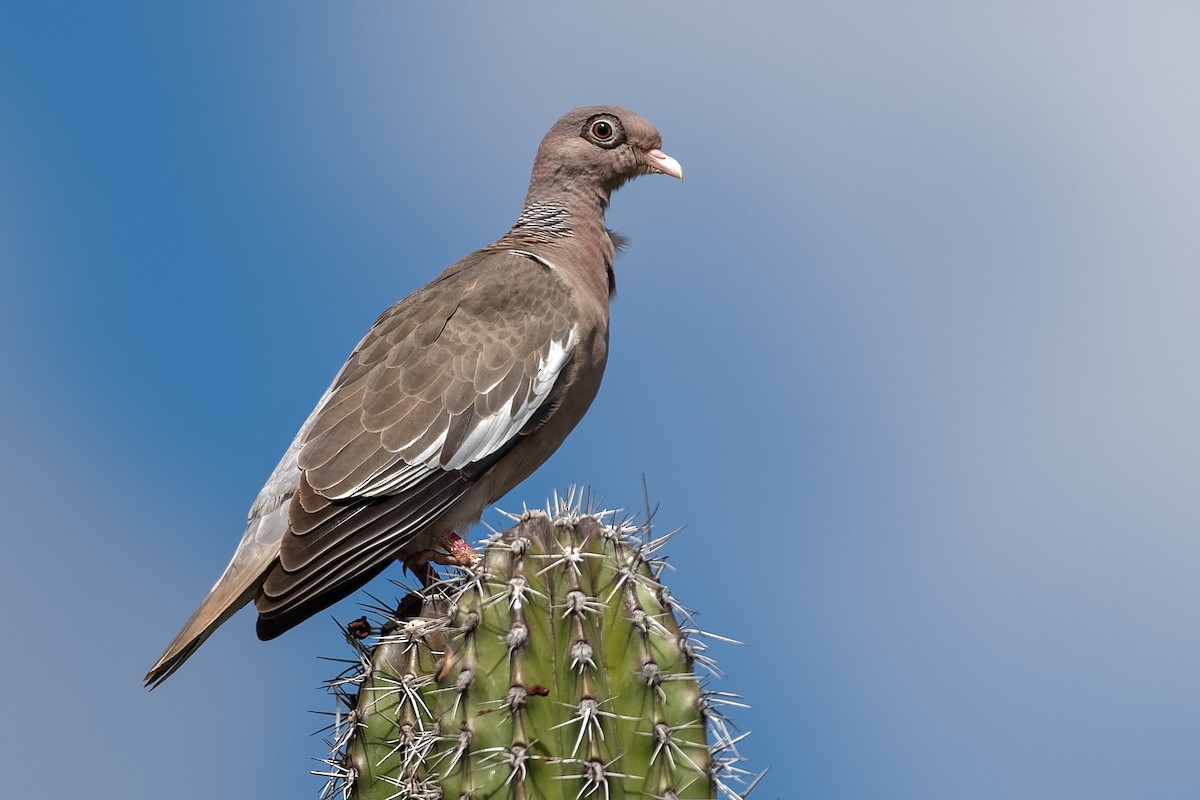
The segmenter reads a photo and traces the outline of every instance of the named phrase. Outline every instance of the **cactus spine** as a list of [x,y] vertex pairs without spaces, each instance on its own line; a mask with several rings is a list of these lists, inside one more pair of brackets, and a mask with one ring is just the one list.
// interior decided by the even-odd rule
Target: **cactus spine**
[[694,671],[696,663],[716,672],[685,612],[658,580],[664,561],[654,554],[666,538],[653,541],[635,525],[604,525],[605,514],[580,513],[567,499],[550,513],[526,512],[512,529],[489,539],[480,564],[404,599],[371,648],[350,634],[360,662],[330,684],[342,709],[335,730],[323,798],[483,800],[487,798],[654,798],[674,800],[740,796],[728,784],[748,778],[721,707],[737,704],[730,695],[706,691]]

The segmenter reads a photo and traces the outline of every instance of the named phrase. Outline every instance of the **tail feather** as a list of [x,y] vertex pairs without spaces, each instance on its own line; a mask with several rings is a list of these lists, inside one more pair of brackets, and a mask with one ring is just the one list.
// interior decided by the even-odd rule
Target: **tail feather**
[[253,599],[258,589],[257,584],[246,587],[240,594],[232,595],[227,591],[217,591],[223,587],[218,584],[192,615],[159,659],[144,677],[145,686],[152,690],[176,671],[217,628]]
[[267,573],[278,557],[278,542],[286,526],[286,504],[282,504],[263,515],[253,519],[231,561],[213,587],[159,659],[143,678],[147,688],[153,689],[178,669],[213,632],[258,594]]

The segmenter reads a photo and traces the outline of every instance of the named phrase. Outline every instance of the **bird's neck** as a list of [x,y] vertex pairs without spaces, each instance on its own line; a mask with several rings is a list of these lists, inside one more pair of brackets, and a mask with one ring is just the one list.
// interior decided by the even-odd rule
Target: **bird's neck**
[[604,213],[609,197],[605,196],[528,199],[517,221],[506,235],[496,243],[500,246],[526,248],[544,256],[552,262],[561,254],[587,266],[585,278],[591,289],[607,299],[615,290],[613,264],[616,248],[611,235],[606,227]]

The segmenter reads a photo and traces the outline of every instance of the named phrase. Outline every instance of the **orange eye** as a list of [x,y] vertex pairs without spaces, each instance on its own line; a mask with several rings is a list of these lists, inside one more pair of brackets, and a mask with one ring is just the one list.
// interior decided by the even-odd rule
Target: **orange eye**
[[591,133],[596,139],[602,141],[610,139],[614,133],[612,124],[606,120],[601,119],[594,122],[591,127]]

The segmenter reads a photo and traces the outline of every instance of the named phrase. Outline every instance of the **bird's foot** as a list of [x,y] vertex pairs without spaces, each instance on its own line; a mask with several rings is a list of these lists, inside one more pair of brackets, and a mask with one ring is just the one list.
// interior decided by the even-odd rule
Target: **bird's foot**
[[404,560],[404,566],[415,575],[427,587],[436,579],[431,564],[462,567],[470,567],[476,564],[481,558],[478,552],[452,530],[435,535],[435,543],[446,551],[427,549],[414,553]]

